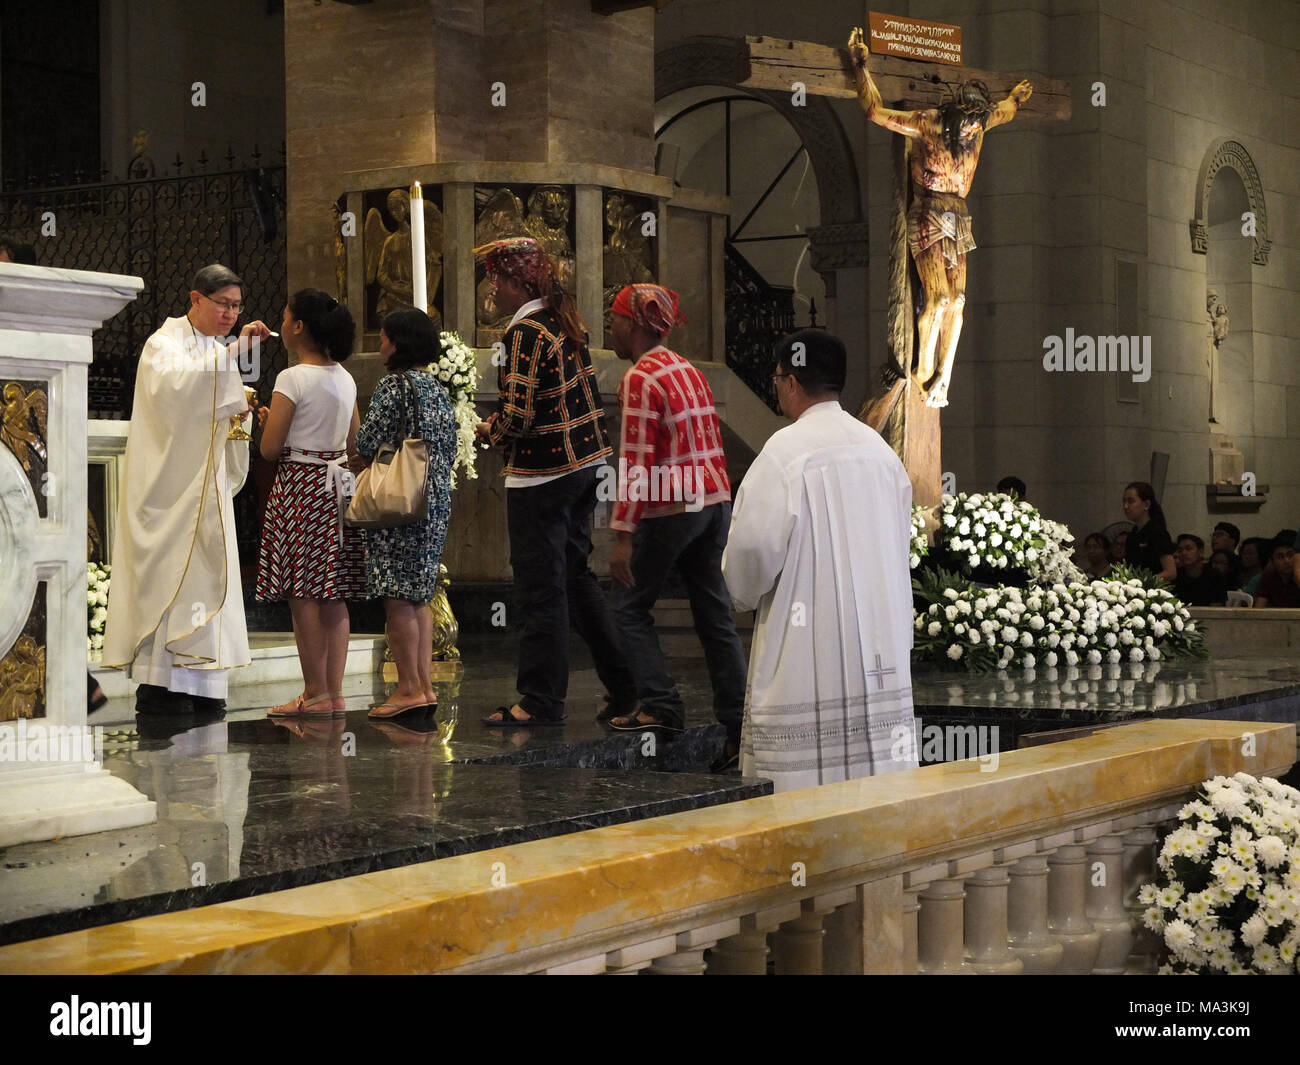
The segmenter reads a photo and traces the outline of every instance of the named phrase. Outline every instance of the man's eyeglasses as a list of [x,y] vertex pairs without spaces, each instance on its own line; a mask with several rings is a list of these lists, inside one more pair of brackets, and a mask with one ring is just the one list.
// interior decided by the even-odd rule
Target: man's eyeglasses
[[793,377],[796,376],[792,373],[775,373],[771,375],[773,381],[783,378]]
[[225,311],[239,314],[242,310],[243,306],[243,302],[230,302],[221,300],[217,300],[205,294],[200,293],[203,297],[216,305]]

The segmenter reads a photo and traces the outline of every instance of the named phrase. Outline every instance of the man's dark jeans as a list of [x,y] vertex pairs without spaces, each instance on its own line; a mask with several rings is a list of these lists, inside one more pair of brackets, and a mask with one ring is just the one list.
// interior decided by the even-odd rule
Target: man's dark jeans
[[730,597],[722,577],[721,562],[729,529],[732,504],[724,502],[686,513],[641,520],[634,534],[631,567],[636,586],[615,589],[615,609],[622,638],[635,679],[637,696],[643,710],[666,724],[682,727],[686,723],[683,702],[671,678],[657,638],[651,612],[670,568],[676,565],[686,585],[696,629],[703,646],[713,692],[715,717],[726,726],[729,740],[739,741],[743,717],[746,682],[746,657],[734,623]]
[[552,719],[563,718],[569,671],[569,617],[590,648],[598,674],[610,696],[612,705],[630,712],[635,702],[634,684],[611,613],[588,561],[591,552],[590,521],[596,503],[597,467],[590,467],[533,487],[507,489],[507,505],[511,560],[522,622],[517,683],[520,705],[531,715]]

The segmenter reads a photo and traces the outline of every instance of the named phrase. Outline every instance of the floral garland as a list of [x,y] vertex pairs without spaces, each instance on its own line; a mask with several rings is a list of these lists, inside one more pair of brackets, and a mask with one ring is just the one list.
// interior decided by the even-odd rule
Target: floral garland
[[111,569],[110,565],[91,562],[87,565],[88,637],[89,658],[97,661],[102,655]]
[[1300,973],[1300,791],[1271,779],[1238,773],[1232,778],[1217,776],[1203,784],[1196,800],[1185,805],[1178,815],[1182,825],[1165,838],[1157,863],[1157,879],[1139,889],[1146,927],[1161,935],[1169,956],[1159,972],[1166,974]]
[[451,469],[452,487],[455,487],[457,469],[463,469],[468,479],[477,479],[474,427],[479,420],[474,401],[478,385],[477,362],[474,352],[455,331],[442,331],[440,335],[441,357],[430,369],[444,386],[453,405],[457,426],[457,453]]

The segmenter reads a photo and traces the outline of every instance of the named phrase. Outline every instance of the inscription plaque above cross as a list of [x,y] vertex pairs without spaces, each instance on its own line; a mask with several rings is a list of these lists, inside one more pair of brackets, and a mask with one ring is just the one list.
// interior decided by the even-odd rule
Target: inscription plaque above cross
[[939,408],[947,404],[948,386],[960,332],[965,298],[966,253],[975,248],[965,201],[979,158],[985,130],[1010,121],[1063,123],[1071,114],[1070,90],[1065,83],[1033,75],[1033,81],[1019,75],[869,53],[861,30],[852,31],[848,49],[765,37],[747,37],[738,55],[737,83],[749,88],[859,99],[870,120],[903,135],[895,140],[895,208],[891,227],[888,336],[891,355],[879,386],[858,414],[889,441],[909,472],[915,502],[926,507],[939,502],[941,477]]

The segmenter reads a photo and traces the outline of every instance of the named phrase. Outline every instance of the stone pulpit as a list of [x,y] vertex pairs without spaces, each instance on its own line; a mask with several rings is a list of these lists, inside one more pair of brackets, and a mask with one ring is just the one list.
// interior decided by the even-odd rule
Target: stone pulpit
[[88,646],[87,577],[87,375],[92,356],[91,333],[136,297],[144,286],[140,278],[0,263],[0,607],[0,846],[150,823],[156,819],[155,803],[102,767],[100,730],[87,728],[86,670]]

